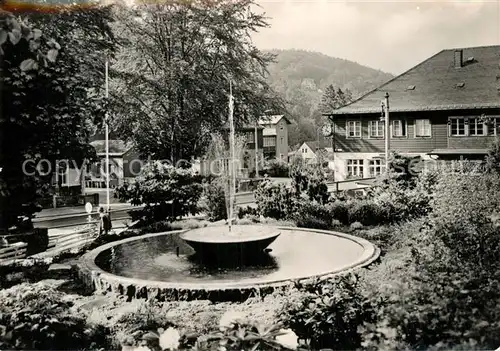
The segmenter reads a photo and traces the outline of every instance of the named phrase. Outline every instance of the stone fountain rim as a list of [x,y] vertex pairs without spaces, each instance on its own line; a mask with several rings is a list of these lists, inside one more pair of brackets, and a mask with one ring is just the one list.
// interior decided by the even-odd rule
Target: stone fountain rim
[[249,243],[261,241],[272,238],[278,237],[281,233],[277,228],[271,226],[267,226],[255,224],[250,225],[234,225],[233,227],[239,228],[243,228],[245,227],[249,228],[254,227],[264,227],[269,230],[259,235],[238,237],[237,235],[232,236],[230,235],[224,236],[220,236],[210,239],[209,237],[201,239],[195,236],[193,237],[189,237],[190,233],[200,232],[209,228],[217,228],[224,228],[228,231],[228,226],[213,226],[190,229],[183,232],[180,236],[180,238],[188,243],[191,242],[195,243],[212,244],[230,244]]
[[352,241],[365,249],[362,254],[356,261],[333,270],[312,276],[304,276],[290,277],[282,280],[264,279],[258,282],[244,282],[188,283],[169,282],[131,278],[117,275],[108,272],[98,267],[95,261],[98,255],[111,248],[128,242],[166,235],[182,233],[189,230],[180,230],[157,233],[152,233],[124,239],[106,244],[96,248],[85,254],[80,259],[78,265],[80,271],[86,273],[90,272],[94,278],[98,277],[101,281],[105,281],[110,284],[119,284],[123,286],[134,286],[138,288],[148,288],[166,290],[216,291],[231,290],[239,290],[260,288],[285,286],[297,281],[305,282],[314,279],[325,279],[363,267],[367,266],[377,260],[380,254],[380,249],[367,240],[348,234],[332,231],[294,227],[282,227],[265,225],[280,231],[300,231],[321,234],[332,235]]

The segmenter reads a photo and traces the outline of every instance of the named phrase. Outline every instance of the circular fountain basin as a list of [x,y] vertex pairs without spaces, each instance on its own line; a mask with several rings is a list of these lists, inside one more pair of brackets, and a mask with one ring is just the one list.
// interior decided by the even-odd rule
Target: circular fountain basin
[[[275,288],[289,285],[294,281],[300,281],[320,277],[326,278],[353,269],[368,265],[378,257],[379,251],[375,246],[366,240],[342,233],[304,228],[261,226],[242,226],[245,232],[256,233],[247,237],[258,241],[273,239],[269,246],[270,252],[260,252],[250,264],[225,266],[209,265],[196,259],[197,254],[191,244],[202,240],[218,244],[245,239],[233,237],[239,232],[227,235],[228,226],[217,226],[202,228],[187,232],[183,231],[150,234],[126,239],[101,246],[84,255],[79,262],[79,274],[87,285],[99,291],[112,291],[132,298],[181,299],[196,299],[229,300],[228,294],[239,294],[264,293]],[[219,237],[203,237],[203,233],[221,233]]]

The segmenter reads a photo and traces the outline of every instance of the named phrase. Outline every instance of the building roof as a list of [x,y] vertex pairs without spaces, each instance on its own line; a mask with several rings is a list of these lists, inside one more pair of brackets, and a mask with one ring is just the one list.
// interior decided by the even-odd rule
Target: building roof
[[[109,153],[112,154],[117,154],[122,155],[131,149],[133,145],[132,143],[128,143],[123,141],[124,140],[120,140],[114,139],[116,140],[109,140]],[[97,155],[101,155],[105,154],[106,150],[105,145],[105,140],[95,140],[90,143],[96,150]]]
[[[500,45],[456,49],[448,49],[440,52],[342,108],[332,111],[329,115],[372,113],[381,113],[381,101],[387,92],[389,95],[389,106],[391,112],[398,112],[492,108],[500,108],[500,102],[499,89],[497,80],[500,75]],[[459,68],[455,68],[455,61],[460,50],[462,51],[463,63]]]
[[283,115],[271,115],[269,116],[264,116],[259,119],[259,124],[262,125],[274,125],[280,122],[281,119],[285,119],[288,125],[293,123],[287,118]]
[[319,141],[321,142],[315,141],[308,141],[303,143],[303,144],[307,145],[313,152],[319,149],[323,149],[331,146],[330,145],[327,141]]
[[[235,123],[234,127],[236,132],[241,131],[245,131],[254,130],[255,128],[259,129],[263,129],[265,128],[260,125],[256,125],[251,123],[245,123],[239,126]],[[222,129],[226,130],[230,129],[229,122],[230,121],[226,121],[222,127]]]

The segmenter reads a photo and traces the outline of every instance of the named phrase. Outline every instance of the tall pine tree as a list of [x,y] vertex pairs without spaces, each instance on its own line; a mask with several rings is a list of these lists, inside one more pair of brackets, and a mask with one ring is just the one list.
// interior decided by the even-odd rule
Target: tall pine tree
[[334,85],[330,84],[326,88],[321,100],[320,107],[320,111],[323,113],[328,113],[334,110],[346,105],[352,101],[352,93],[347,89],[344,91],[340,88],[335,89]]

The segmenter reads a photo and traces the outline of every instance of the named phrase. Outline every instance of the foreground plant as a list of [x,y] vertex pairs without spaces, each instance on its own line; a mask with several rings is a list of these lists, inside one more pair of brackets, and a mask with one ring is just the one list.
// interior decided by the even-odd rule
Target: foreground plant
[[293,331],[283,329],[283,325],[280,323],[272,325],[262,325],[250,323],[242,312],[228,311],[221,317],[218,329],[212,332],[200,334],[194,333],[184,332],[174,327],[155,329],[145,333],[139,341],[137,346],[124,346],[122,351],[143,351],[188,350],[289,350],[297,349],[298,345],[297,337]]
[[361,294],[359,276],[352,274],[348,274],[325,281],[316,281],[304,284],[297,284],[298,298],[288,303],[278,317],[287,326],[293,330],[302,341],[313,349],[329,348],[334,349],[355,349],[360,347],[362,340],[362,336],[357,329],[364,324],[375,321],[374,307],[371,301]]
[[78,349],[101,348],[109,348],[108,337],[109,331],[101,325],[89,325],[84,317],[70,310],[72,303],[64,299],[64,294],[41,283],[34,284],[21,284],[9,289],[0,291],[0,298],[2,302],[0,309],[0,349],[52,350],[75,349],[75,345]]

